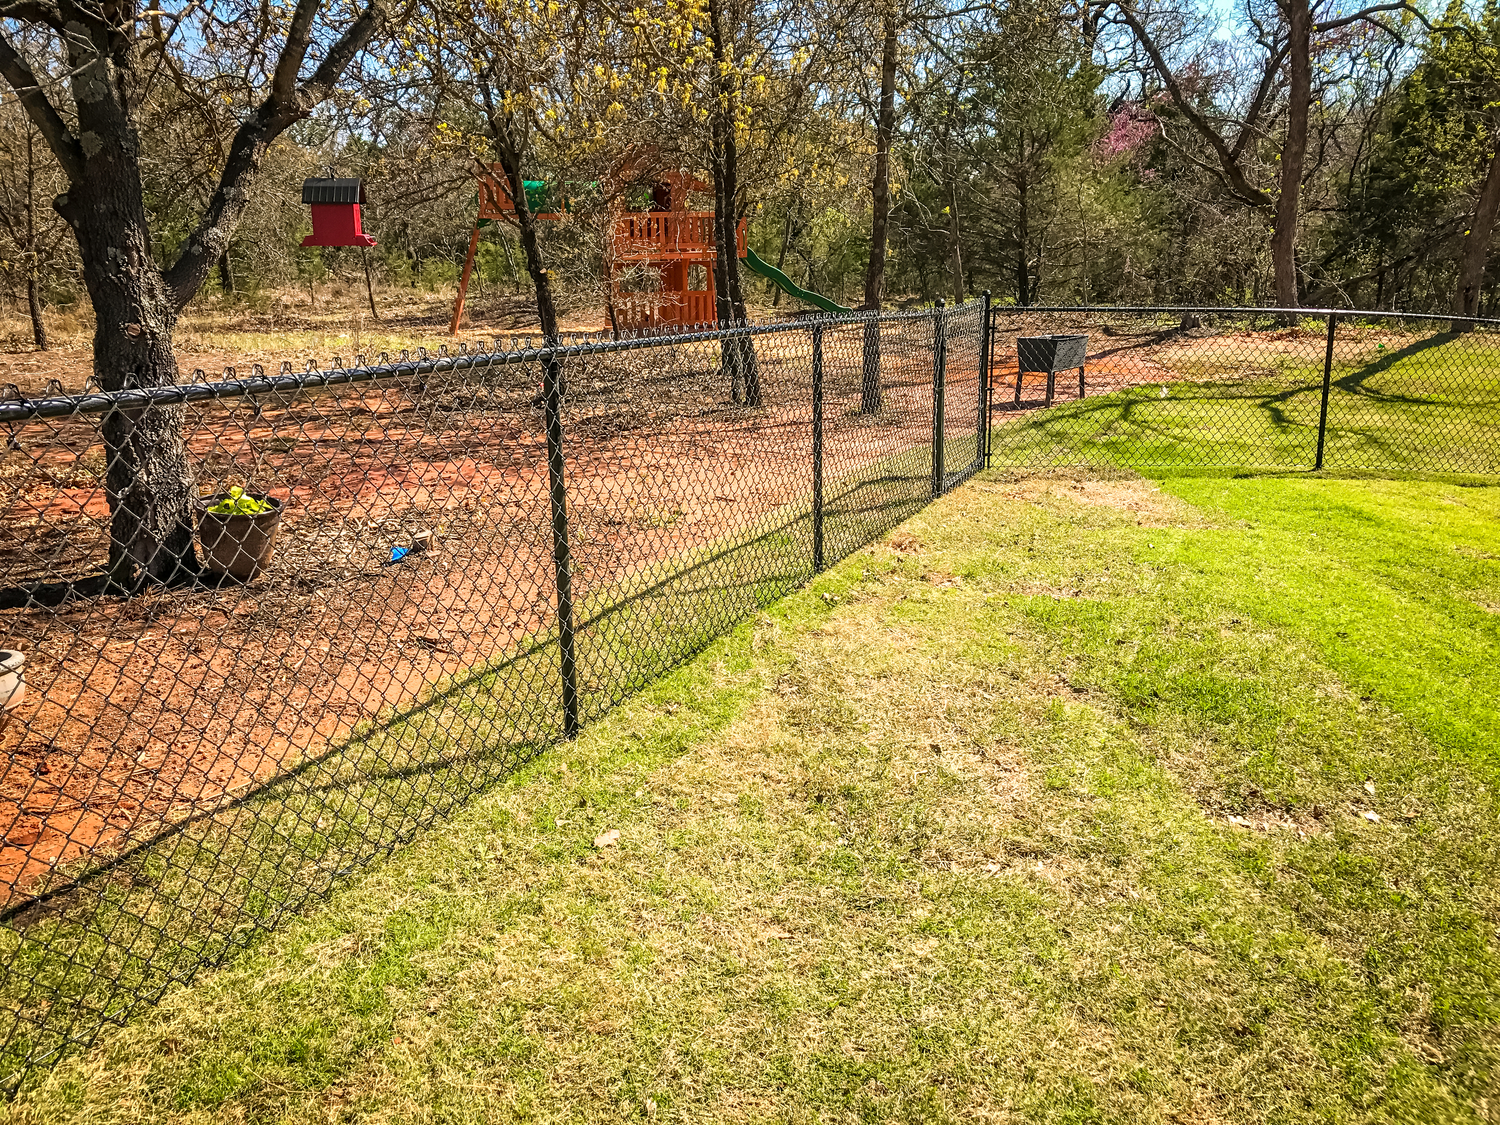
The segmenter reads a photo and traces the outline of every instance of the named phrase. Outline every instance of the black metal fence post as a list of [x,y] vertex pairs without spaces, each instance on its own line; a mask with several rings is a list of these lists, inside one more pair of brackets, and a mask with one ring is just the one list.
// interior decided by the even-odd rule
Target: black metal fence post
[[990,405],[991,305],[991,293],[987,289],[983,291],[983,301],[980,352],[978,436],[979,442],[976,452],[976,459],[983,458],[985,469],[990,466]]
[[813,501],[812,517],[813,537],[813,565],[815,574],[824,571],[823,480],[823,324],[814,324],[812,331],[812,435]]
[[564,736],[570,740],[579,732],[579,712],[568,520],[567,516],[561,412],[562,383],[560,362],[555,347],[549,347],[543,359],[543,389],[554,563],[556,586],[564,726]]
[[942,494],[946,477],[944,441],[945,418],[946,346],[946,315],[944,298],[938,298],[934,318],[933,416],[932,473],[932,495],[936,497]]
[[1324,464],[1326,429],[1331,387],[1331,374],[1337,318],[1336,314],[1330,313],[1327,316],[1327,335],[1316,454],[1315,471],[1323,470]]

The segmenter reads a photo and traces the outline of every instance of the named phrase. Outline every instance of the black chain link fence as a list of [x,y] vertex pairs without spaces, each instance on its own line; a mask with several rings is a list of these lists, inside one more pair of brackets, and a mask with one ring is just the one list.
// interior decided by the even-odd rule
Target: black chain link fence
[[[830,563],[871,541],[981,466],[985,306],[961,307],[533,349],[525,345],[354,366],[129,392],[0,401],[0,648],[22,653],[25,693],[0,731],[0,1074],[17,1075],[149,1003],[432,823]],[[176,582],[123,590],[110,585],[113,516],[104,435],[154,419],[183,434],[197,506],[184,518],[197,543]],[[205,511],[233,488],[270,500],[270,514],[229,518]]]
[[[0,729],[0,1073],[16,1076],[188,980],[703,647],[736,623],[900,522],[984,464],[1026,471],[1059,467],[1500,473],[1500,325],[1387,314],[1158,309],[993,309],[971,305],[535,349],[517,340],[490,350],[190,384],[156,391],[40,397],[0,393],[0,649],[22,653],[25,692]],[[185,438],[195,549],[177,582],[122,591],[109,583],[113,517],[104,434],[155,416]],[[274,503],[271,515],[231,521],[203,510],[235,487]],[[15,700],[16,659],[0,656],[0,702]]]
[[[1030,470],[1066,466],[1120,466],[1135,469],[1357,470],[1491,475],[1500,472],[1500,322],[1405,314],[1338,311],[1222,309],[1003,309],[993,310],[991,466]],[[1038,337],[1086,335],[1082,390],[1076,366],[1055,372],[1050,410],[1045,369],[1046,345],[1020,342]]]

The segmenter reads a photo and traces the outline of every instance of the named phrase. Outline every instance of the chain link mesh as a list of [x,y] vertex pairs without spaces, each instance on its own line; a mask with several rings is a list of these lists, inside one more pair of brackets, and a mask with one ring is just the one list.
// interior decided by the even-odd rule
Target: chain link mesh
[[[1259,310],[993,309],[971,305],[539,348],[515,338],[486,350],[218,380],[147,392],[0,398],[0,648],[24,654],[25,695],[0,729],[0,1069],[12,1075],[92,1037],[297,911],[826,566],[882,534],[985,464],[1032,471],[1057,466],[1500,473],[1500,325],[1374,314],[1290,314]],[[123,591],[108,584],[113,520],[105,438],[112,424],[155,416],[181,431],[198,503],[196,565],[176,583]],[[248,581],[221,572],[255,568],[255,534],[232,543],[203,508],[235,487],[276,502],[280,520],[266,565]]]
[[[0,401],[6,444],[0,467],[0,647],[24,654],[25,695],[0,732],[0,1043],[0,1072],[17,1075],[193,977],[464,802],[827,565],[879,536],[981,464],[983,305],[966,306],[534,349],[528,341],[383,363],[206,381],[155,391]],[[198,566],[175,583],[123,591],[108,584],[113,521],[105,439],[111,420],[153,415],[181,428],[197,496]],[[248,581],[222,571],[252,571],[267,530],[234,532],[203,508],[234,488],[276,501],[279,523],[266,565]]]
[[[997,309],[993,312],[991,465],[1023,469],[1071,466],[1285,470],[1322,469],[1495,474],[1500,466],[1500,323],[1360,312],[1158,309]],[[1067,334],[1087,335],[1082,398],[1075,368],[1055,373],[1053,407],[1045,410],[1047,372],[1021,372],[1019,339]]]

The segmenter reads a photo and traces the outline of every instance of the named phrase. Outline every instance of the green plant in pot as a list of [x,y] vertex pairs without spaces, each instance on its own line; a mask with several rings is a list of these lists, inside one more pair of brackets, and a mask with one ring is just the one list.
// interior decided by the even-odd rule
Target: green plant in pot
[[234,486],[228,492],[210,498],[200,517],[199,535],[206,569],[247,581],[254,578],[270,563],[282,515],[282,505],[278,500]]

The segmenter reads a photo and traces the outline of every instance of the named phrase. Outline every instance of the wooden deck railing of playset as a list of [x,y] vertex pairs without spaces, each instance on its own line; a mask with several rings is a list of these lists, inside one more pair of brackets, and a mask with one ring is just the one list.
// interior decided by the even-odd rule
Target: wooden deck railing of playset
[[[713,212],[638,212],[618,214],[613,231],[613,251],[616,261],[649,260],[668,258],[687,261],[696,258],[712,259],[716,251]],[[741,220],[737,229],[738,255],[744,257],[746,220]]]

